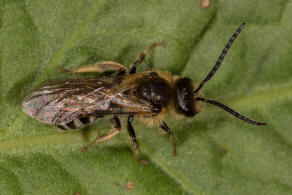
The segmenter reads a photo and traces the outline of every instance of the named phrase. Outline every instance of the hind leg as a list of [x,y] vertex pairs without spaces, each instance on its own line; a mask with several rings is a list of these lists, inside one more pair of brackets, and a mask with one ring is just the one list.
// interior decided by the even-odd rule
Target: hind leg
[[95,140],[94,140],[89,144],[81,149],[83,152],[87,151],[88,148],[93,146],[93,145],[97,144],[101,142],[104,142],[112,138],[116,135],[121,131],[121,125],[120,121],[118,117],[114,115],[112,119],[111,120],[111,121],[113,125],[113,129],[112,129],[107,133],[103,136],[97,136]]

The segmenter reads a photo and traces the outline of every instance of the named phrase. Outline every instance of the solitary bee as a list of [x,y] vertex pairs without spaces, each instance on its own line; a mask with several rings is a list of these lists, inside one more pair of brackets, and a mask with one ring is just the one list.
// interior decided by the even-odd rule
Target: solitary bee
[[120,115],[128,115],[127,128],[129,134],[132,139],[134,147],[134,154],[138,159],[138,143],[132,123],[135,115],[139,115],[142,121],[158,125],[163,130],[168,134],[173,146],[173,155],[176,155],[176,149],[175,140],[172,132],[164,120],[167,114],[171,112],[175,114],[191,117],[195,116],[201,109],[203,102],[215,105],[223,109],[238,118],[253,125],[266,125],[266,123],[254,121],[242,115],[223,104],[214,100],[203,98],[200,92],[205,83],[212,77],[220,66],[224,58],[232,44],[245,25],[244,22],[234,33],[223,50],[216,63],[210,72],[200,84],[194,83],[190,78],[181,78],[166,71],[151,71],[136,73],[136,68],[145,58],[150,51],[157,46],[166,46],[165,42],[154,43],[138,55],[134,63],[131,65],[129,70],[124,66],[116,62],[108,61],[99,62],[93,65],[73,70],[69,70],[63,69],[63,71],[71,73],[85,73],[92,72],[101,73],[109,71],[114,72],[113,76],[94,78],[72,79],[54,82],[44,86],[26,96],[22,103],[23,111],[31,117],[48,124],[56,126],[64,130],[82,128],[93,123],[98,119],[108,115],[112,116],[111,121],[114,127],[102,137],[97,136],[96,139],[81,149],[84,151],[95,144],[111,139],[121,131]]

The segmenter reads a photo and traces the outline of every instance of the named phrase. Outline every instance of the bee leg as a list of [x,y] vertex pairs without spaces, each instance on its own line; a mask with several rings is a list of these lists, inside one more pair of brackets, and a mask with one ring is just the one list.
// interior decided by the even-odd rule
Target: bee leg
[[124,66],[123,65],[116,62],[110,61],[104,61],[100,62],[95,63],[97,64],[87,66],[72,70],[64,69],[59,70],[62,72],[65,72],[73,74],[77,74],[88,73],[92,72],[101,73],[109,71],[118,71],[118,74],[121,75],[126,73],[127,70],[128,72],[128,68]]
[[88,148],[91,147],[96,144],[102,142],[106,141],[110,139],[116,135],[121,131],[121,124],[119,119],[115,114],[111,120],[111,121],[113,125],[115,127],[103,136],[97,136],[95,140],[94,140],[89,144],[81,149],[83,152],[87,151]]
[[167,132],[168,135],[170,140],[171,140],[173,147],[173,156],[176,156],[176,145],[174,136],[167,124],[164,122],[162,122],[160,127],[162,127],[160,128]]
[[136,159],[144,164],[148,165],[149,164],[148,161],[144,160],[141,160],[139,156],[138,147],[139,149],[139,144],[136,138],[135,132],[133,126],[132,127],[133,117],[134,117],[132,114],[128,116],[128,124],[127,129],[129,134],[132,139],[134,147],[134,155]]
[[139,159],[138,152],[139,144],[136,138],[135,132],[133,127],[132,124],[134,115],[133,117],[133,115],[129,115],[128,118],[128,124],[127,129],[130,136],[133,142],[134,148],[134,154],[137,159]]
[[136,69],[138,65],[142,63],[145,58],[145,57],[151,50],[157,46],[161,46],[165,47],[166,45],[166,43],[164,42],[157,42],[155,43],[154,43],[149,46],[142,52],[137,56],[135,62],[131,65],[129,73],[131,74],[135,74],[136,73]]

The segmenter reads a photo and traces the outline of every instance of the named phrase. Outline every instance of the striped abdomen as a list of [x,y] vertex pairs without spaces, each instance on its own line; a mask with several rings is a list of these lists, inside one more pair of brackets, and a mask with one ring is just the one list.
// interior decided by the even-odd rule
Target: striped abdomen
[[84,116],[79,116],[74,119],[70,122],[64,125],[58,125],[56,126],[60,128],[61,129],[66,130],[73,129],[77,129],[82,128],[89,125],[93,123],[99,118],[101,118],[100,116],[94,115],[86,115]]

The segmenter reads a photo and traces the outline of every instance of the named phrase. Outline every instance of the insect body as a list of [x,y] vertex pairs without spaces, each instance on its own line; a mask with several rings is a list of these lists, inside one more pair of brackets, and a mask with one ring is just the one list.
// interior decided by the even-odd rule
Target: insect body
[[135,115],[139,115],[142,121],[150,122],[156,124],[167,133],[173,145],[173,154],[176,155],[176,150],[174,137],[169,127],[164,121],[165,117],[171,110],[175,114],[191,117],[200,111],[203,102],[209,103],[218,106],[236,117],[244,121],[254,125],[266,125],[265,123],[254,121],[238,113],[225,105],[214,100],[203,98],[200,92],[205,83],[213,76],[221,64],[230,47],[237,36],[243,28],[245,24],[243,23],[235,32],[223,50],[216,63],[210,72],[200,84],[198,85],[188,78],[181,78],[164,71],[151,71],[136,73],[136,68],[144,59],[147,54],[155,47],[160,45],[165,46],[165,42],[152,44],[136,58],[135,62],[131,65],[130,70],[118,63],[109,61],[99,62],[94,65],[85,67],[70,71],[64,69],[65,72],[74,73],[117,71],[115,75],[104,78],[94,78],[74,79],[55,82],[44,86],[26,96],[22,103],[22,107],[25,113],[34,118],[44,123],[55,125],[62,129],[73,129],[80,128],[91,124],[99,118],[110,115],[113,128],[104,136],[98,137],[87,146],[82,149],[85,150],[89,147],[97,143],[105,141],[118,134],[121,129],[121,124],[119,118],[120,115],[128,115],[127,130],[133,141],[136,157],[137,155],[138,144],[132,122]]

